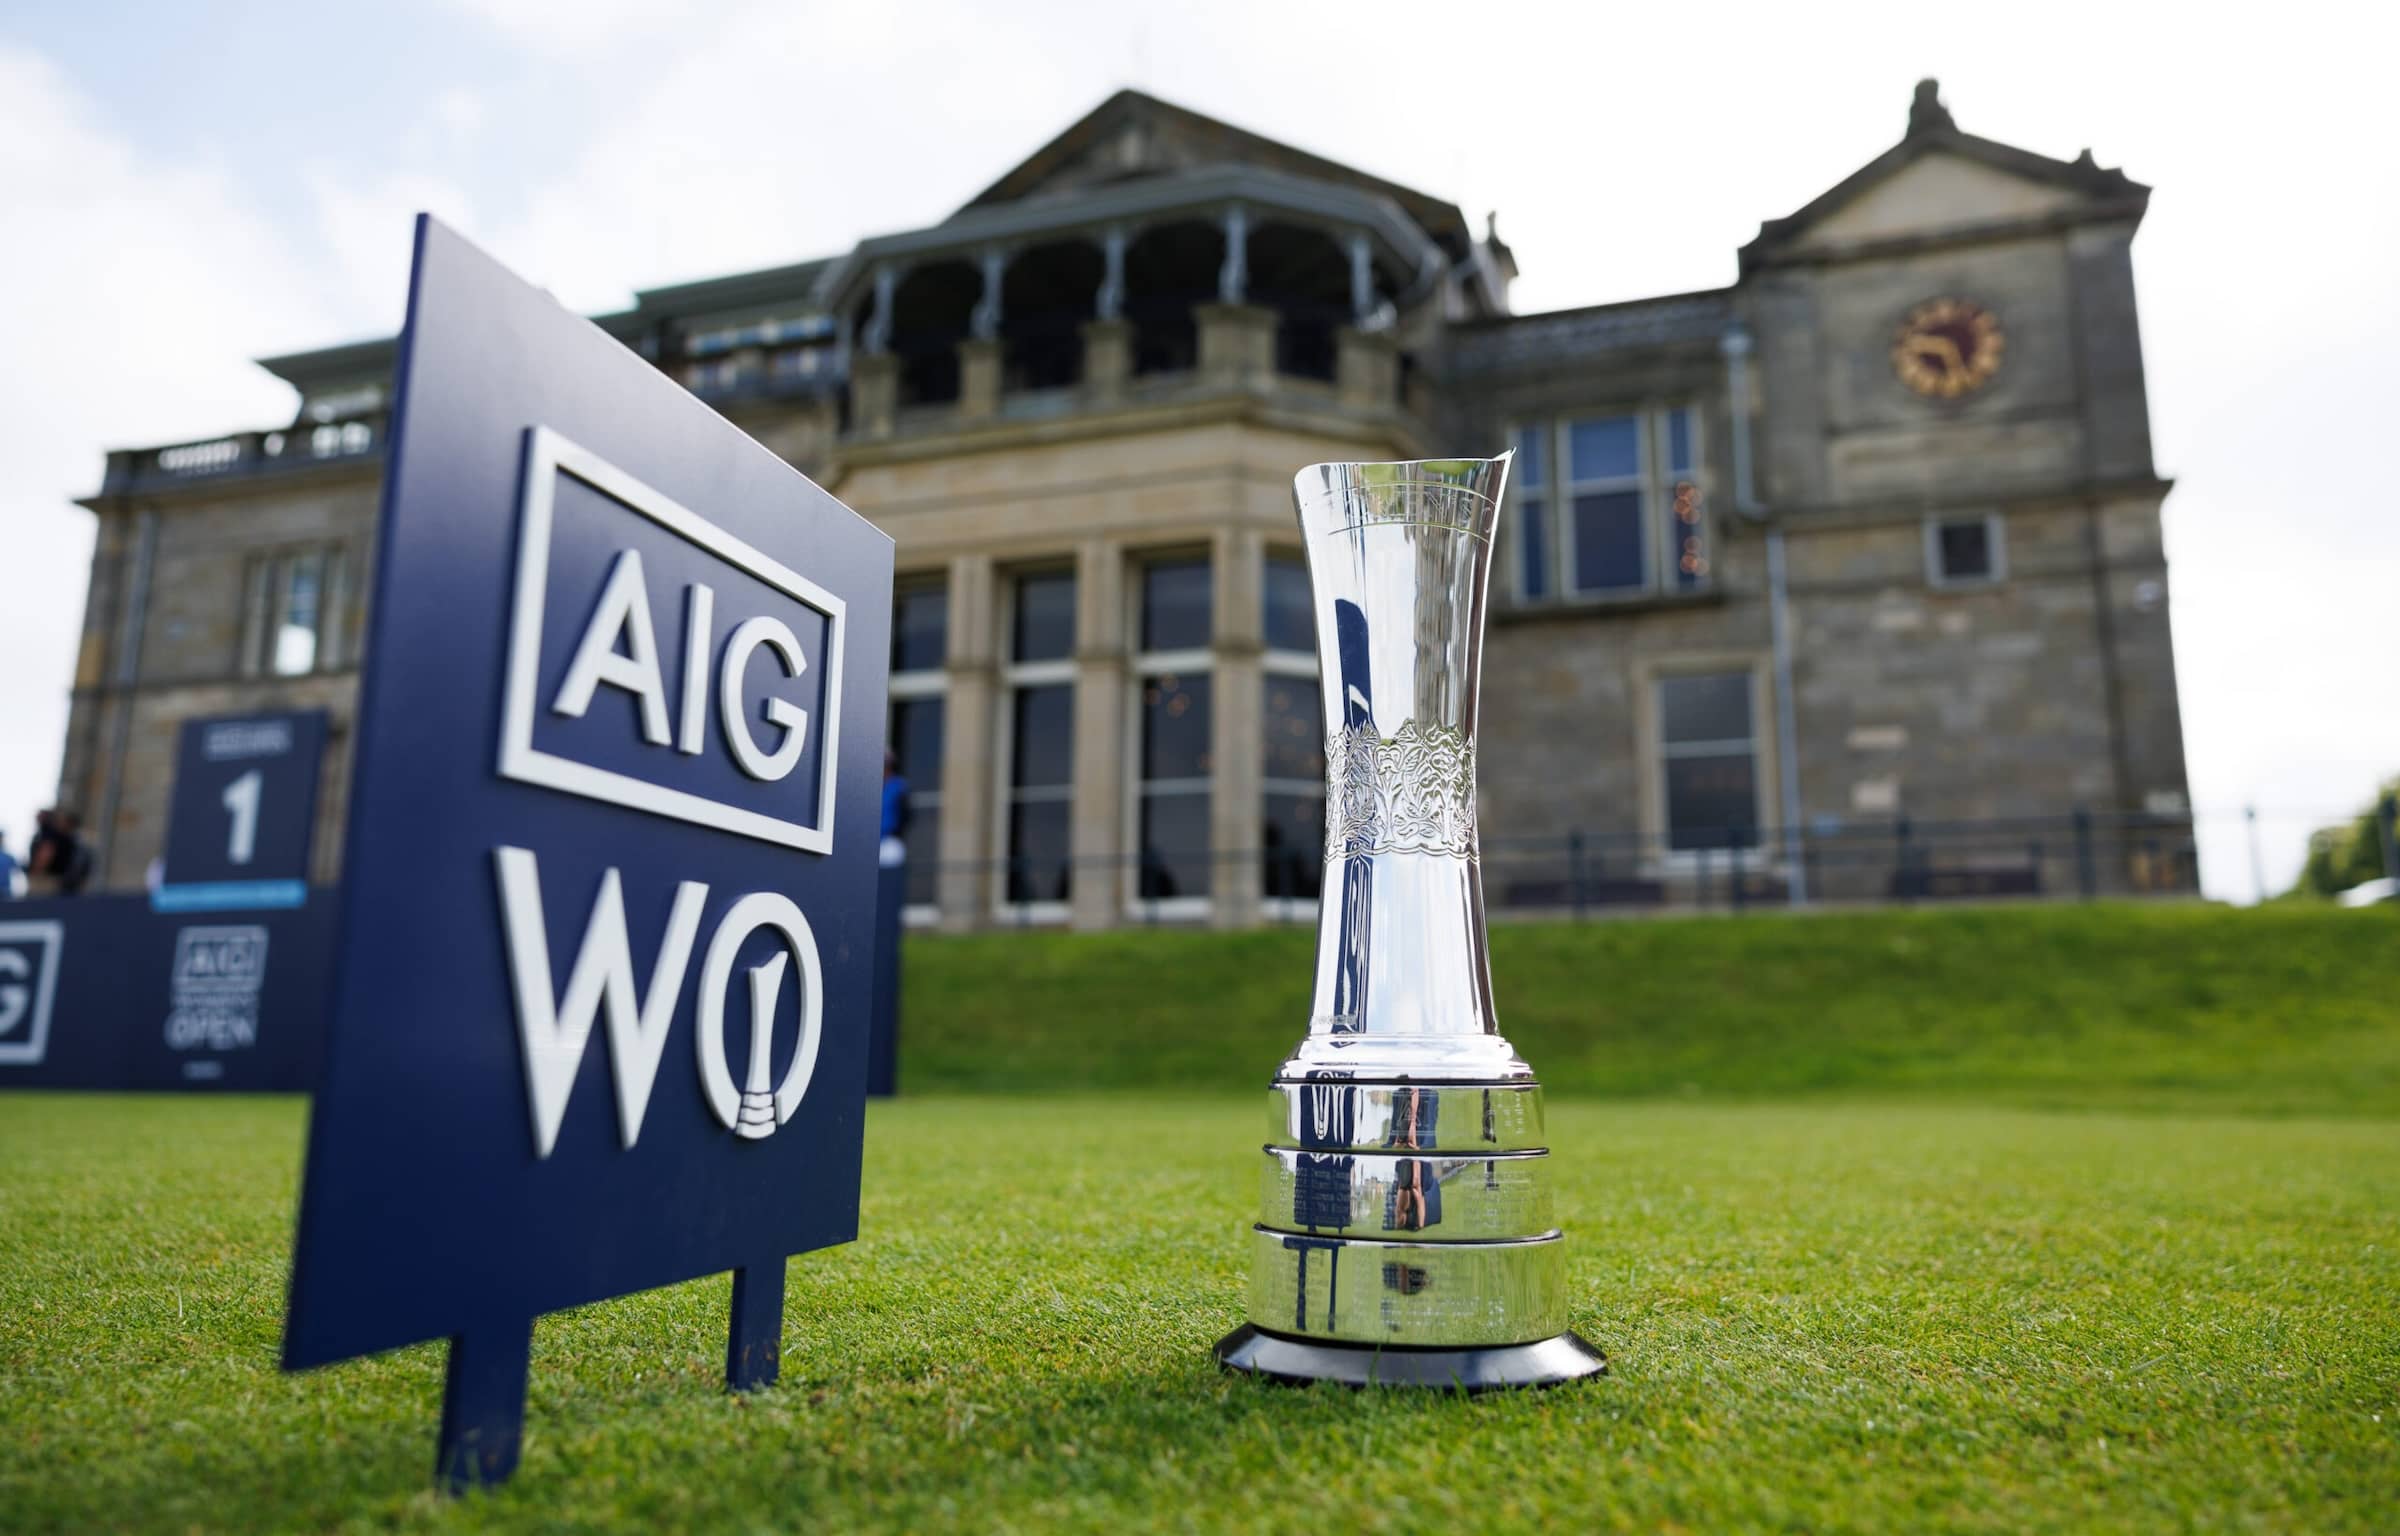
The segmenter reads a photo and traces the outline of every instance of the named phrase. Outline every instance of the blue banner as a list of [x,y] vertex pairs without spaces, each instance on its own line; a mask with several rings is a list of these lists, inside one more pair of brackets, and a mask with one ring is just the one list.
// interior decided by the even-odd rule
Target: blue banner
[[0,903],[0,1086],[129,1091],[301,1092],[313,1087],[322,1056],[335,892],[318,889],[299,905],[226,917],[159,914],[140,896],[103,896]]

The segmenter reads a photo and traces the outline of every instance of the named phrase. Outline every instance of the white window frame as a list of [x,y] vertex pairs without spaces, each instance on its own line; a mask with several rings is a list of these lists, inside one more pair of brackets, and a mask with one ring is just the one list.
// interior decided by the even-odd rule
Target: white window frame
[[[1142,761],[1143,689],[1150,678],[1164,675],[1207,676],[1210,682],[1212,765],[1218,711],[1222,708],[1213,652],[1219,617],[1215,610],[1215,552],[1204,547],[1149,550],[1132,558],[1124,592],[1124,621],[1131,644],[1125,714],[1124,781],[1131,790],[1126,796],[1121,846],[1130,853],[1121,877],[1120,891],[1125,913],[1129,918],[1204,919],[1214,911],[1214,898],[1224,875],[1213,845],[1214,807],[1218,787],[1212,778],[1146,780]],[[1206,792],[1210,800],[1212,833],[1208,895],[1146,898],[1141,893],[1141,810],[1152,791],[1168,793]],[[1142,601],[1147,567],[1199,563],[1211,572],[1211,634],[1209,646],[1152,652],[1141,650]]]
[[[1997,511],[1975,514],[1937,514],[1926,517],[1923,524],[1923,544],[1926,578],[1931,587],[1948,590],[1984,588],[2001,584],[2007,577],[2007,562],[2004,518]],[[1990,559],[1988,573],[1952,577],[1942,567],[1941,532],[1946,526],[1980,522],[1985,528]]]
[[[911,591],[941,591],[945,603],[944,660],[933,667],[891,672],[888,690],[890,701],[936,698],[943,700],[943,755],[946,761],[950,749],[947,657],[951,615],[948,610],[949,585],[944,575],[937,573],[904,574],[895,580],[895,627],[900,596]],[[903,922],[911,926],[926,927],[939,923],[940,855],[938,844],[930,850],[936,869],[936,901],[931,903],[912,902],[903,905]],[[938,813],[943,801],[939,779],[930,789],[911,784],[908,798],[912,811],[929,808]]]
[[[1714,566],[1689,587],[1678,586],[1681,540],[1673,513],[1674,486],[1688,480],[1700,493],[1701,513],[1698,526],[1704,552],[1715,548],[1709,502],[1704,412],[1697,398],[1566,410],[1509,424],[1507,441],[1520,444],[1528,432],[1542,435],[1546,474],[1544,485],[1531,493],[1512,476],[1515,534],[1505,553],[1509,569],[1506,589],[1516,604],[1524,607],[1595,605],[1706,593],[1714,588]],[[1585,590],[1572,585],[1577,556],[1572,503],[1577,496],[1629,491],[1640,495],[1644,580],[1640,586]],[[1575,422],[1629,418],[1636,421],[1637,467],[1634,475],[1573,479],[1571,469],[1571,428]],[[1530,524],[1525,496],[1539,496],[1547,541],[1549,592],[1530,596],[1524,589],[1524,540]],[[1672,416],[1684,411],[1691,436],[1691,468],[1680,473],[1671,466]]]
[[[1267,798],[1279,795],[1317,798],[1322,807],[1327,786],[1321,777],[1315,781],[1267,777],[1264,770],[1264,690],[1267,680],[1278,677],[1306,680],[1320,688],[1319,727],[1323,725],[1320,666],[1317,652],[1265,647],[1265,563],[1281,559],[1306,566],[1305,552],[1269,549],[1262,561],[1260,578],[1262,655],[1261,698],[1261,798],[1258,811],[1259,824],[1263,829]],[[1319,908],[1319,898],[1276,897],[1265,892],[1263,884],[1259,896],[1261,914],[1280,921],[1306,920],[1315,916]],[[1261,860],[1264,855],[1262,834]]]
[[[1001,600],[994,605],[998,612],[1000,703],[995,724],[996,752],[992,777],[996,792],[995,843],[999,853],[993,872],[989,906],[995,919],[1020,924],[1064,924],[1070,916],[1071,900],[1010,901],[1007,882],[1013,853],[1009,842],[1010,812],[1020,799],[1013,777],[1015,698],[1019,689],[1063,684],[1070,689],[1071,706],[1078,668],[1071,649],[1066,657],[1027,662],[1014,659],[1014,620],[1021,580],[1064,573],[1074,579],[1080,621],[1081,575],[1071,563],[1053,562],[1012,567],[1000,578]],[[1072,816],[1075,788],[1071,753],[1069,782],[1064,786],[1035,788],[1024,796],[1029,801],[1060,801],[1070,806],[1068,855],[1071,887],[1086,873],[1073,869]]]

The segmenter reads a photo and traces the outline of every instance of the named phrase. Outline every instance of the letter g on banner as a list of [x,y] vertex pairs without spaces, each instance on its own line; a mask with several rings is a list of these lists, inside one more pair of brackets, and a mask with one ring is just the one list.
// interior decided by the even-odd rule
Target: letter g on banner
[[[765,1138],[790,1119],[807,1091],[819,1051],[822,1016],[822,975],[818,948],[807,919],[791,900],[775,891],[744,895],[721,919],[704,958],[695,1031],[698,1063],[705,1095],[719,1121],[745,1139]],[[736,957],[750,934],[763,926],[778,930],[789,953],[751,971],[751,1043],[744,1084],[737,1090],[728,1066],[725,1045],[725,996]],[[800,971],[799,1038],[781,1083],[770,1088],[772,1023],[788,959],[797,958]]]

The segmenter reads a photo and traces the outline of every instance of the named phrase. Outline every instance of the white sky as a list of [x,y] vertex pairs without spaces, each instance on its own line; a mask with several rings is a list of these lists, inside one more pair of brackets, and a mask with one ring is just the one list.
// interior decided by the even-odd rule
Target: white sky
[[2269,886],[2289,881],[2307,828],[2355,809],[2400,765],[2400,521],[2386,464],[2400,333],[2400,133],[2385,102],[2390,34],[2368,35],[2369,10],[2288,4],[2219,32],[2188,7],[1788,7],[1309,4],[666,4],[643,0],[463,0],[411,8],[153,4],[150,15],[36,0],[0,22],[0,358],[0,822],[21,854],[34,809],[54,794],[92,524],[69,500],[98,487],[103,451],[283,423],[294,402],[246,358],[393,331],[401,314],[409,215],[429,207],[576,306],[618,307],[634,288],[838,252],[860,236],[934,221],[1117,87],[1129,84],[1483,211],[1495,207],[1524,268],[1519,308],[1561,307],[1729,283],[1738,245],[1898,139],[1913,82],[1931,73],[1966,130],[2064,158],[2084,147],[2157,189],[2136,252],[2159,469],[2180,482],[2167,507],[2178,666],[2207,889],[2246,900],[2253,879],[2238,807],[2257,803]]

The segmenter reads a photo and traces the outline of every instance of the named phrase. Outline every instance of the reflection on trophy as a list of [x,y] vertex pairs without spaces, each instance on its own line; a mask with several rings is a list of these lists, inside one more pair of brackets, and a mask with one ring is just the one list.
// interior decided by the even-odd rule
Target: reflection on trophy
[[1280,1378],[1476,1389],[1556,1383],[1604,1371],[1605,1357],[1567,1329],[1563,1241],[1551,1214],[1539,1084],[1498,1029],[1491,992],[1476,830],[1475,736],[1485,603],[1493,534],[1510,459],[1315,464],[1297,476],[1296,496],[1314,590],[1327,748],[1326,861],[1309,1032],[1274,1075],[1245,1323],[1216,1347],[1226,1367]]

